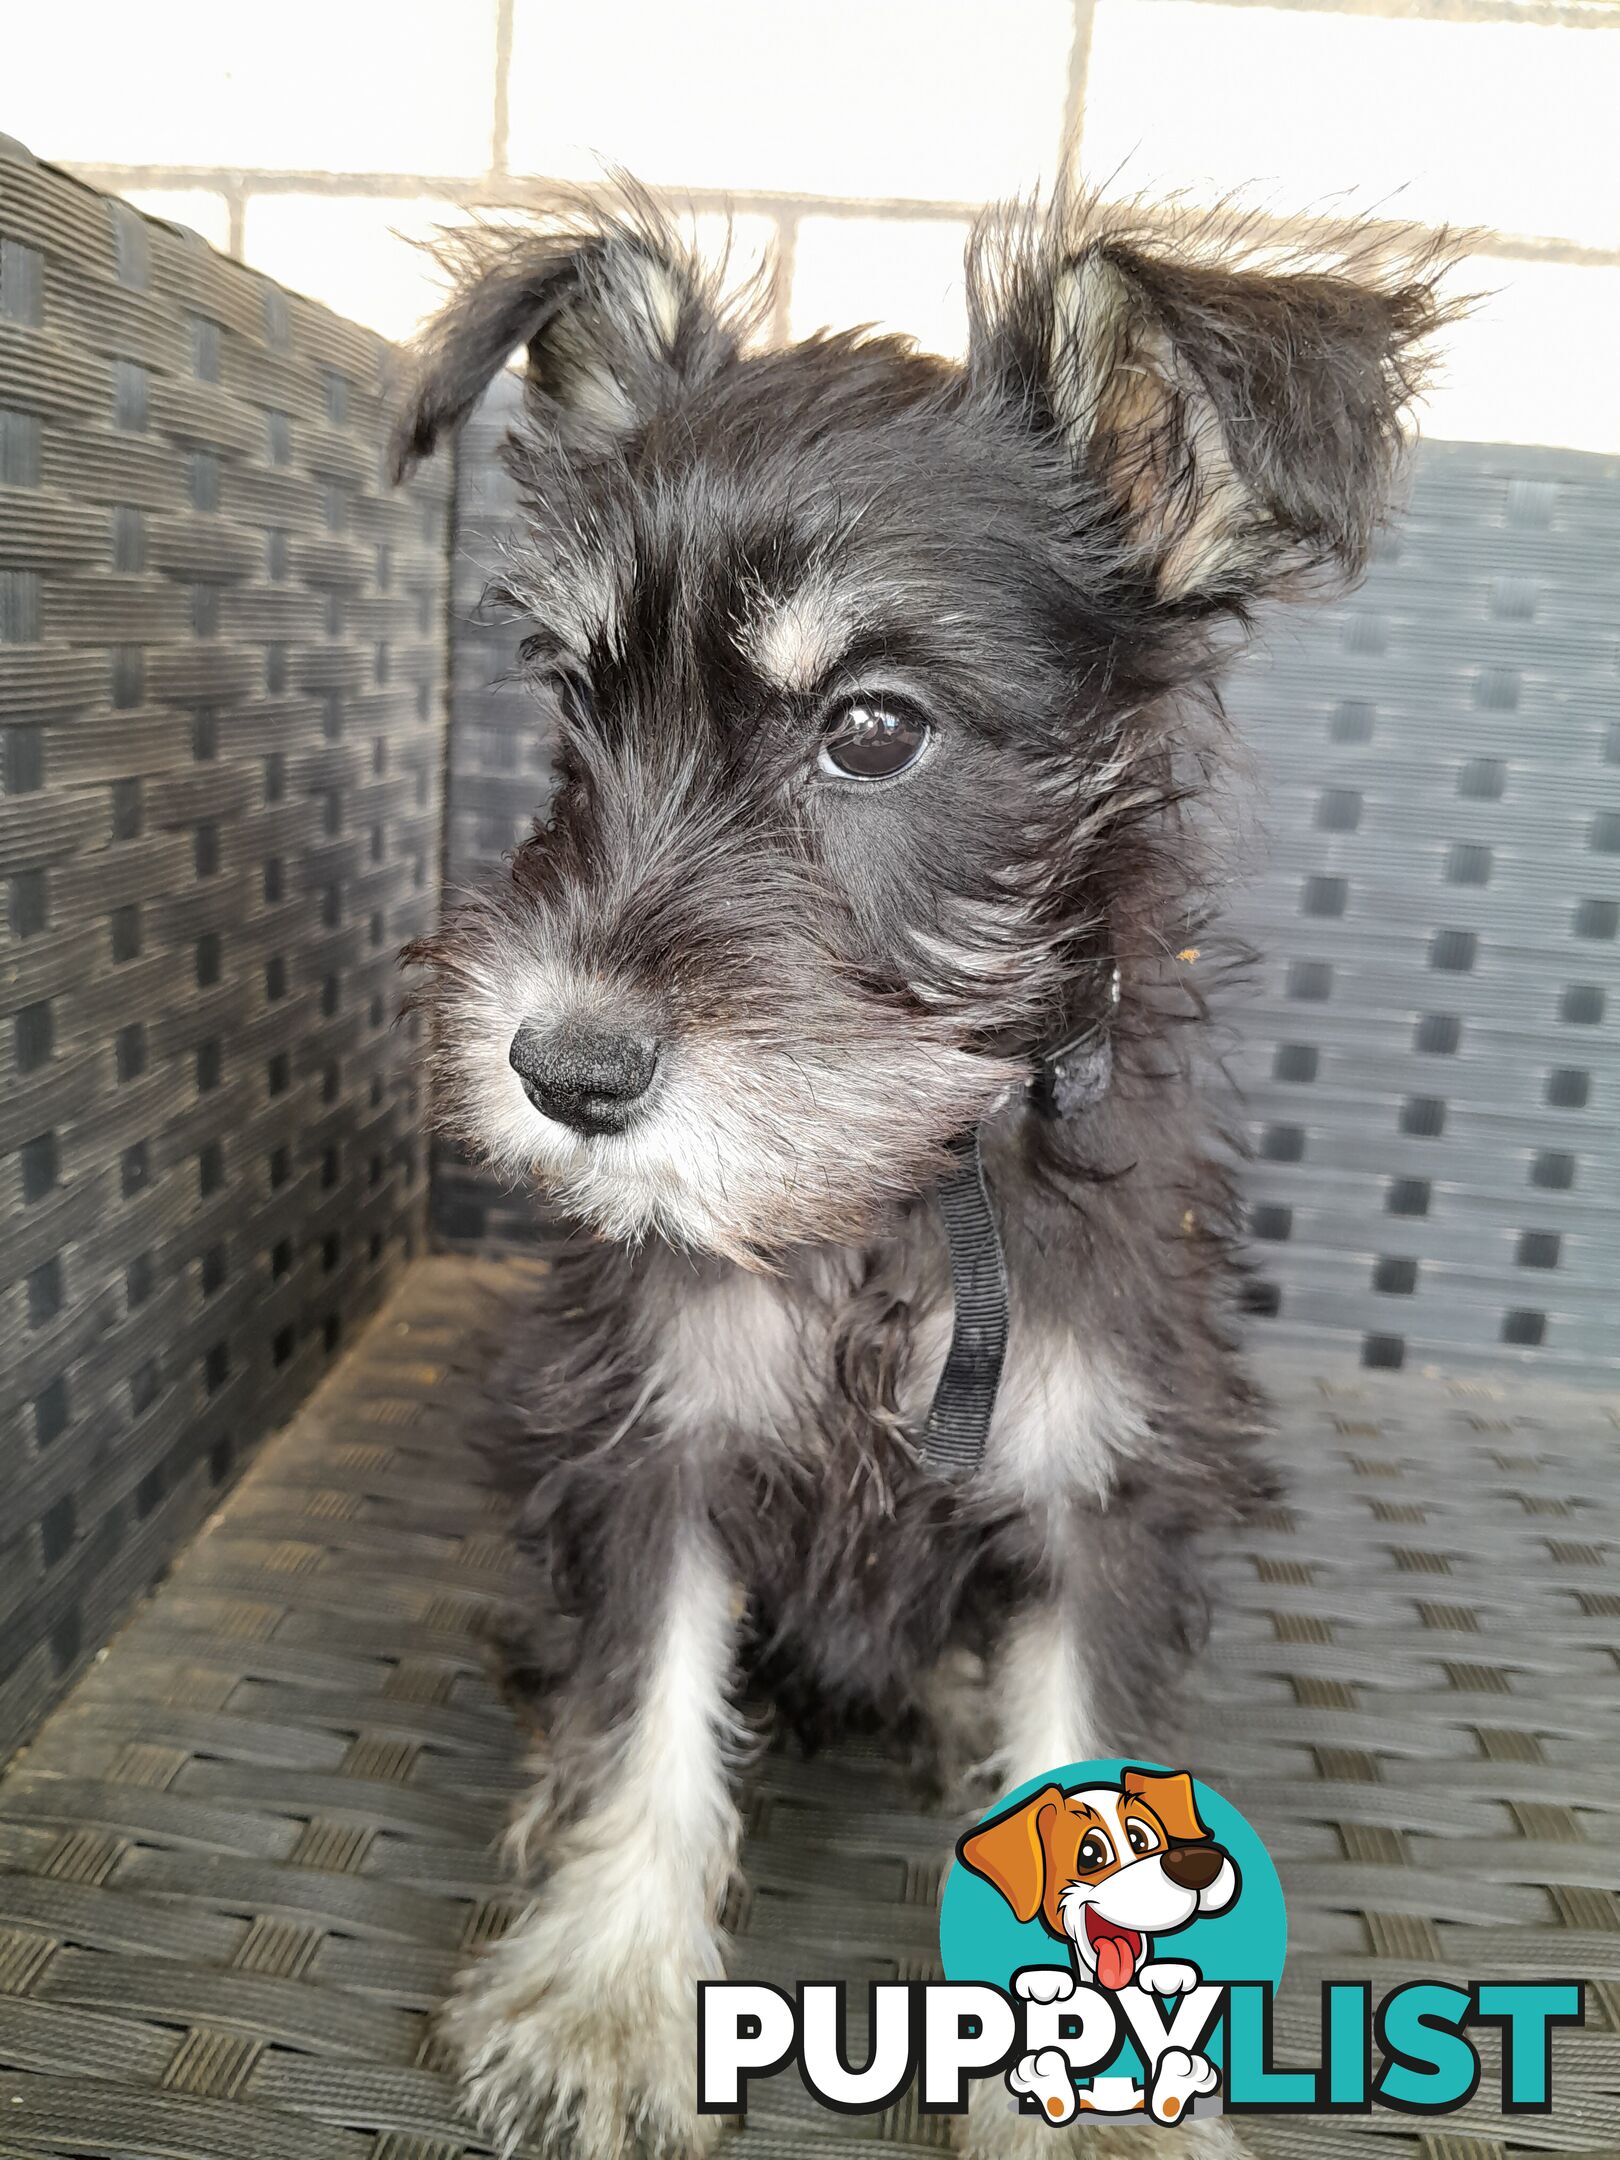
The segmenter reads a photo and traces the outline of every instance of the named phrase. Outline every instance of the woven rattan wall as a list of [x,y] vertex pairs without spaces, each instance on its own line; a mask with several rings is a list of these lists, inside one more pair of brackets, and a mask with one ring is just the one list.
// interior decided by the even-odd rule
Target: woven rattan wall
[[396,1030],[395,952],[438,908],[448,474],[441,466],[403,496],[382,485],[379,340],[0,143],[0,896],[5,900],[0,1029],[0,1755],[152,1581],[262,1434],[289,1414],[420,1237],[427,1173],[409,1031]]
[[[497,563],[499,541],[516,517],[516,492],[499,461],[499,447],[517,403],[516,377],[500,379],[463,429],[457,452],[456,546],[452,571],[452,718],[447,789],[446,893],[479,886],[498,873],[501,859],[523,836],[549,793],[551,744],[540,708],[512,671],[518,630],[484,605],[485,586]],[[519,1245],[532,1238],[536,1215],[526,1195],[505,1190],[467,1165],[451,1147],[437,1143],[433,1174],[433,1216],[437,1234],[453,1243]]]
[[1251,1219],[1275,1328],[1321,1357],[1334,1343],[1370,1366],[1528,1359],[1562,1376],[1620,1371],[1620,1044],[1610,1018],[1620,975],[1620,461],[1560,451],[1442,443],[1425,448],[1410,505],[1364,588],[1347,604],[1283,628],[1234,692],[1233,709],[1268,782],[1269,867],[1240,908],[1237,925],[1264,954],[1256,1000],[1239,1017],[1252,1142]]
[[[1615,990],[1620,910],[1620,462],[1573,453],[1440,443],[1420,452],[1410,506],[1363,589],[1347,603],[1281,622],[1233,683],[1229,703],[1264,805],[1253,853],[1267,868],[1237,900],[1233,927],[1263,955],[1254,986],[1230,1011],[1254,1160],[1246,1172],[1267,1332],[1365,1362],[1530,1360],[1569,1376],[1617,1369],[1612,1321],[1620,1296],[1620,1043],[1605,1022]],[[451,865],[460,883],[489,876],[544,796],[546,747],[535,704],[507,678],[516,632],[475,617],[495,536],[513,505],[494,458],[511,384],[496,391],[464,439],[450,791]],[[452,1240],[520,1242],[533,1220],[526,1204],[447,1160],[436,1178],[437,1228]]]

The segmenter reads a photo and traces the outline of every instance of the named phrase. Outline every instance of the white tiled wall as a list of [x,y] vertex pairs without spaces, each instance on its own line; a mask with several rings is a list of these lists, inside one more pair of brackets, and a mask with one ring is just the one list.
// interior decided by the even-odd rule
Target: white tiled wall
[[1209,5],[1206,0],[1097,0],[1088,73],[1087,155],[1098,173],[1124,169],[1197,198],[1257,183],[1281,207],[1341,202],[1429,223],[1460,222],[1620,249],[1620,174],[1615,123],[1620,111],[1620,34],[1506,21],[1418,20],[1392,6],[1387,16],[1298,6]]
[[633,166],[649,184],[794,195],[972,201],[1027,186],[1050,171],[1059,144],[1074,18],[1070,0],[928,0],[916,6],[869,0],[599,0],[585,7],[517,0],[511,45],[509,158],[514,170],[589,176],[603,157]]
[[344,314],[397,336],[406,332],[445,295],[446,284],[427,249],[435,234],[466,216],[455,204],[427,196],[392,198],[333,196],[308,192],[249,193],[242,207],[242,252],[246,259],[284,284],[304,292]]
[[490,159],[496,16],[487,0],[104,0],[48,0],[48,4],[8,10],[0,124],[41,156],[69,162],[357,173],[482,171]]
[[791,286],[791,331],[796,338],[823,328],[846,328],[867,323],[899,324],[929,349],[954,355],[962,351],[966,332],[962,267],[970,226],[963,220],[850,218],[809,215],[799,220]]
[[1427,416],[1431,433],[1620,450],[1620,201],[1613,116],[1620,108],[1620,7],[1539,0],[878,0],[308,0],[57,0],[8,24],[0,128],[391,335],[406,335],[435,303],[438,275],[418,243],[436,224],[543,199],[547,182],[587,179],[611,162],[694,204],[711,241],[732,202],[742,261],[775,244],[787,263],[777,331],[877,321],[954,352],[963,338],[960,247],[972,207],[1051,178],[1077,114],[1082,170],[1115,191],[1180,190],[1195,203],[1239,188],[1276,210],[1343,207],[1486,228],[1463,282],[1489,296],[1451,343],[1448,369]]

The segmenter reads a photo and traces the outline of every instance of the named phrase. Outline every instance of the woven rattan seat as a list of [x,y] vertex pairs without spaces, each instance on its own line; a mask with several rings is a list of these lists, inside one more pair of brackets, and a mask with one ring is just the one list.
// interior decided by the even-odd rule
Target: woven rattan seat
[[[486,1673],[481,1636],[507,1581],[506,1547],[471,1454],[467,1341],[493,1270],[533,1264],[446,1258],[418,1263],[363,1339],[260,1459],[178,1566],[47,1722],[0,1789],[0,2155],[177,2155],[194,2160],[450,2160],[482,2149],[461,2125],[428,2020],[459,1956],[499,1930],[513,1905],[490,1850],[520,1773],[521,1738]],[[1289,1891],[1292,1958],[1278,2013],[1280,2059],[1311,2060],[1318,1979],[1585,1976],[1588,2027],[1558,2036],[1557,2113],[1504,2125],[1484,2104],[1434,2125],[1274,2119],[1249,2130],[1260,2153],[1500,2160],[1517,2153],[1614,2153],[1620,2112],[1620,1620],[1615,1405],[1588,1393],[1406,1375],[1323,1378],[1307,1363],[1270,1366],[1292,1485],[1286,1505],[1223,1553],[1223,1614],[1188,1717],[1191,1760],[1260,1827]],[[812,1760],[769,1754],[751,1781],[736,1970],[761,1979],[924,1977],[934,1968],[936,1898],[951,1831],[879,1750],[857,1747]],[[761,2088],[740,2150],[764,2156],[942,2145],[944,2127],[903,2106],[873,2126],[823,2116],[788,2076]]]

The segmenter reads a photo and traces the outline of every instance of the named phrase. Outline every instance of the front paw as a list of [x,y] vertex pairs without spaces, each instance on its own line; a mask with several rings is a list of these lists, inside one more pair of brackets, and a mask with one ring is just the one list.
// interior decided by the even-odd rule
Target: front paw
[[1024,2056],[1007,2071],[1005,2081],[1010,2094],[1029,2098],[1034,2104],[1037,2113],[1052,2123],[1067,2123],[1077,2113],[1077,2103],[1073,2080],[1066,2056],[1055,2046]]
[[603,1970],[587,1954],[559,1955],[547,1929],[523,1922],[466,1971],[441,2015],[440,2028],[461,2061],[465,2103],[498,2152],[508,2156],[518,2148],[583,2160],[688,2160],[709,2150],[723,2126],[721,2118],[698,2114],[696,2103],[696,1981],[701,1975],[684,1964],[656,1970]]
[[1013,1975],[1013,1987],[1016,1994],[1026,2000],[1045,2004],[1069,2000],[1075,1992],[1076,1982],[1072,1970],[1062,1967],[1023,1967]]
[[1163,1995],[1177,1995],[1188,1992],[1202,1983],[1198,1968],[1190,1963],[1174,1960],[1153,1960],[1142,1965],[1136,1975],[1136,1984],[1143,1989]]
[[1215,2091],[1219,2085],[1219,2073],[1207,2057],[1178,2048],[1168,2048],[1160,2058],[1153,2075],[1148,2104],[1154,2119],[1168,2125],[1179,2121],[1193,2099]]

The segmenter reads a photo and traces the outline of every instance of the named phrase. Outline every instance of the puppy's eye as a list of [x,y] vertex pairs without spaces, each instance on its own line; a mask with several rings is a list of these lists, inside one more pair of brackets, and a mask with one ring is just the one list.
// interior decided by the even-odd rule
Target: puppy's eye
[[819,770],[839,777],[866,780],[888,779],[897,775],[919,760],[933,732],[926,717],[901,699],[875,696],[848,699],[834,711],[823,739],[818,760]]
[[1128,1819],[1126,1826],[1126,1835],[1132,1851],[1139,1855],[1144,1854],[1156,1848],[1156,1841],[1145,1825],[1133,1819]]
[[1079,1846],[1078,1858],[1081,1868],[1088,1872],[1098,1870],[1110,1864],[1114,1856],[1108,1840],[1099,1832],[1094,1831],[1088,1833]]

